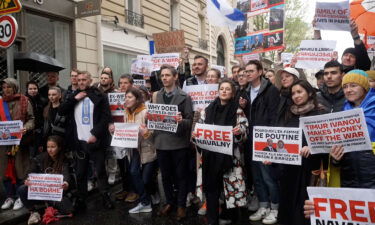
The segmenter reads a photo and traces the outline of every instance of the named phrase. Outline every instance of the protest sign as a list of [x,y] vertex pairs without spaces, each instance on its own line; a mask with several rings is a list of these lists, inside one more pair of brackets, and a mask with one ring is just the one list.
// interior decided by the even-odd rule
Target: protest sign
[[224,126],[204,124],[196,123],[194,132],[196,136],[195,137],[195,142],[197,146],[203,149],[210,151],[224,154],[229,155],[233,155],[233,135],[232,131],[233,127],[231,126]]
[[329,153],[333,145],[344,145],[344,152],[348,152],[366,150],[372,149],[366,122],[362,108],[358,108],[356,109],[333,113],[322,116],[300,117],[300,126],[303,130],[312,154],[325,153]]
[[249,55],[244,55],[242,56],[242,60],[245,65],[251,60],[260,60],[260,55],[258,54],[247,54]]
[[204,84],[202,85],[192,85],[184,86],[184,91],[191,97],[193,104],[193,110],[195,111],[199,111],[205,109],[210,103],[214,101],[214,100],[218,95],[218,84]]
[[335,30],[350,31],[350,22],[349,15],[350,17],[349,5],[349,1],[343,1],[339,2],[316,2],[315,18],[315,28],[318,30]]
[[288,164],[295,165],[301,165],[301,157],[299,153],[302,146],[302,129],[298,128],[275,127],[259,126],[254,126],[253,131],[253,161],[268,161],[276,163]]
[[18,120],[14,120],[16,121],[1,121],[0,124],[0,145],[19,145],[22,137],[22,131],[23,125],[22,121]]
[[133,79],[133,86],[137,88],[139,88],[141,86],[145,86],[146,82],[146,80],[142,79]]
[[153,37],[155,44],[156,52],[160,54],[161,53],[169,53],[178,52],[182,51],[185,46],[184,30],[178,30],[176,31],[171,31],[159,33],[155,33],[154,32]]
[[254,11],[266,8],[267,6],[267,0],[250,0],[250,10],[253,11]]
[[146,105],[148,114],[148,129],[153,130],[158,130],[171,132],[176,133],[178,125],[176,118],[178,112],[178,108],[177,105],[156,104],[152,104],[150,103]]
[[224,77],[226,73],[226,68],[224,66],[216,65],[211,65],[211,68],[219,70],[221,74],[221,77]]
[[30,184],[28,187],[28,199],[31,200],[35,200],[56,201],[61,201],[63,193],[63,187],[62,189],[63,181],[63,175],[59,174],[42,174],[33,173],[29,174],[28,179]]
[[179,54],[179,53],[167,53],[163,54],[156,54],[152,55],[152,63],[153,61],[152,71],[155,71],[160,70],[160,67],[165,64],[170,65],[176,68],[176,70],[179,65],[179,59],[180,61]]
[[141,59],[136,59],[132,61],[131,68],[131,74],[141,75],[145,76],[149,76],[151,75],[151,71],[153,64],[150,58],[150,61]]
[[138,148],[138,140],[139,126],[141,125],[134,123],[114,123],[115,129],[114,133],[112,137],[111,146],[117,147],[130,148]]
[[281,53],[281,60],[283,64],[284,67],[290,65],[292,61],[292,59],[294,55],[293,53]]
[[122,116],[124,115],[125,105],[124,107],[125,99],[125,93],[108,93],[108,99],[112,116]]
[[334,225],[338,224],[343,225],[366,225],[375,224],[375,189],[346,188],[338,188],[316,187],[307,187],[307,190],[309,197],[314,203],[315,212],[310,217],[311,225]]
[[300,45],[299,50],[296,54],[296,58],[297,62],[295,66],[296,68],[309,69],[322,69],[327,62],[332,60],[335,57],[337,57],[337,52],[334,51],[336,47],[336,41],[324,40],[303,40]]

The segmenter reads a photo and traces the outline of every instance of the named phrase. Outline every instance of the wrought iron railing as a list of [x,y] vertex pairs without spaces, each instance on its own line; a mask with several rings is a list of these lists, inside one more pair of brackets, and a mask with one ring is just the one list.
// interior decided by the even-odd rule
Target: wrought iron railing
[[130,10],[125,10],[125,22],[128,24],[139,27],[143,28],[144,26],[144,16],[140,14],[134,12]]
[[199,38],[198,39],[199,47],[204,50],[207,50],[208,48],[208,40],[203,39]]

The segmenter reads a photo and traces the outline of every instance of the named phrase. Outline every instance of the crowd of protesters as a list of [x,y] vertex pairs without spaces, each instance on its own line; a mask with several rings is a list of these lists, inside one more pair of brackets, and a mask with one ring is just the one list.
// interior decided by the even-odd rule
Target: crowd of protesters
[[[1,121],[19,120],[23,122],[23,135],[20,145],[1,146],[0,163],[0,177],[6,191],[6,199],[0,208],[17,210],[25,206],[31,212],[28,224],[40,223],[41,217],[35,207],[42,202],[28,199],[29,173],[63,174],[64,180],[62,187],[64,192],[61,202],[46,202],[64,215],[85,210],[89,190],[96,186],[100,192],[104,208],[111,210],[114,206],[113,199],[137,204],[129,213],[149,213],[157,209],[157,216],[170,216],[173,211],[177,222],[186,218],[186,208],[192,204],[201,204],[197,214],[206,215],[208,224],[230,224],[236,221],[239,208],[246,207],[251,213],[249,221],[260,221],[264,224],[276,224],[295,225],[310,224],[308,217],[313,211],[314,205],[308,199],[306,187],[311,185],[312,172],[322,167],[331,171],[331,175],[325,186],[361,188],[375,188],[375,147],[358,152],[345,153],[342,146],[333,146],[330,154],[316,154],[312,155],[305,139],[300,150],[303,159],[300,166],[279,164],[266,161],[258,162],[252,160],[253,126],[299,127],[299,118],[342,111],[359,107],[363,109],[371,141],[375,143],[375,72],[370,70],[370,62],[363,44],[354,29],[352,33],[355,47],[346,49],[341,58],[342,64],[335,60],[326,63],[323,70],[316,73],[317,89],[307,81],[302,70],[289,67],[277,70],[265,69],[259,60],[251,60],[245,65],[233,66],[229,77],[223,76],[218,69],[210,69],[208,58],[196,55],[191,66],[187,57],[177,69],[166,64],[146,78],[146,86],[134,87],[132,75],[121,75],[116,85],[111,68],[105,67],[99,75],[99,82],[93,84],[90,72],[73,69],[70,74],[71,85],[65,90],[58,85],[59,76],[58,72],[47,72],[47,85],[39,88],[38,83],[31,81],[27,82],[25,95],[20,93],[18,83],[13,77],[2,80],[2,95],[0,107]],[[196,123],[233,126],[234,143],[232,156],[201,149],[193,144],[196,135],[193,131]],[[179,111],[175,121],[178,125],[177,132],[171,132],[146,129],[148,116],[146,107],[148,103],[176,105]],[[139,147],[133,149],[109,146],[116,122],[139,123]],[[218,84],[218,97],[203,110],[193,111],[192,99],[184,90],[189,85]],[[123,115],[111,116],[108,93],[126,93]],[[121,181],[122,191],[110,194],[110,184]],[[154,207],[160,203],[160,195],[165,196],[165,205]],[[271,140],[267,150],[274,151]],[[334,171],[342,173],[339,178],[334,175]],[[283,149],[283,143],[277,143],[279,149]],[[162,185],[157,185],[159,173]]]

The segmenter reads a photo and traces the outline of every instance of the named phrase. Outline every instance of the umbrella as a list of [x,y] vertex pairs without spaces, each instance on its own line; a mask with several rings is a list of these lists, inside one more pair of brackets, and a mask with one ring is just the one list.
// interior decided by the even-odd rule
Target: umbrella
[[20,70],[34,72],[57,72],[66,68],[57,60],[56,59],[49,56],[33,52],[28,52],[26,53],[15,53],[14,58],[14,66],[15,70]]

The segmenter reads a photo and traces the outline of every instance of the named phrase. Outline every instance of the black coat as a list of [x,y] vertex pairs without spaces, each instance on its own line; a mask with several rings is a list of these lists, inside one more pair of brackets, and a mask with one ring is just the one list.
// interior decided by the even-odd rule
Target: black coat
[[[108,125],[111,120],[111,115],[108,101],[107,97],[103,94],[96,88],[91,87],[86,90],[87,95],[94,104],[93,121],[93,129],[89,132],[97,138],[97,144],[102,147],[106,147],[109,143],[107,137],[109,136]],[[67,142],[72,150],[76,149],[78,142],[78,138],[75,120],[74,117],[74,109],[78,102],[74,97],[80,92],[78,91],[71,95],[64,103],[60,104],[59,115],[66,116],[68,123],[66,129],[66,136]]]
[[345,100],[345,96],[343,90],[341,89],[336,93],[335,94],[331,94],[328,92],[328,88],[324,85],[323,86],[319,91],[317,94],[317,99],[319,104],[320,103],[323,107],[324,114],[325,113],[329,113],[342,111]]

